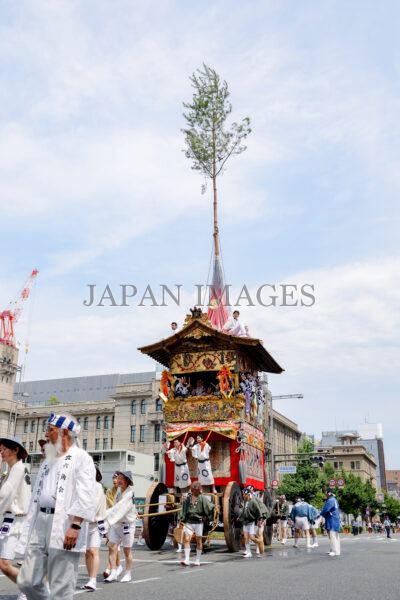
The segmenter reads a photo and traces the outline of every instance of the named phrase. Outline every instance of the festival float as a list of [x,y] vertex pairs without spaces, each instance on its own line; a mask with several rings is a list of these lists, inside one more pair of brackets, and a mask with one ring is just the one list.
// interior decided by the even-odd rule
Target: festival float
[[[256,382],[260,373],[280,374],[283,370],[258,339],[227,334],[214,328],[207,315],[199,308],[194,308],[186,317],[183,328],[173,335],[139,350],[167,368],[161,374],[160,392],[165,416],[165,465],[163,481],[155,482],[148,491],[144,511],[144,537],[149,548],[158,550],[165,542],[171,517],[175,512],[181,496],[174,488],[174,463],[170,460],[167,451],[173,441],[179,439],[184,444],[200,433],[211,446],[210,458],[217,494],[203,489],[220,508],[218,522],[211,525],[214,532],[223,530],[227,546],[232,551],[239,551],[241,544],[241,525],[237,520],[242,500],[241,488],[250,485],[267,495],[267,487],[264,457],[264,433],[267,422],[268,407],[264,393],[260,394],[259,390],[243,392],[240,384],[243,376]],[[187,457],[191,481],[197,480],[197,463],[189,451]],[[176,385],[183,379],[188,387],[188,393],[179,397],[175,392]],[[270,544],[271,528],[266,527],[264,534],[264,543]],[[198,381],[202,384],[204,394],[198,395]]]

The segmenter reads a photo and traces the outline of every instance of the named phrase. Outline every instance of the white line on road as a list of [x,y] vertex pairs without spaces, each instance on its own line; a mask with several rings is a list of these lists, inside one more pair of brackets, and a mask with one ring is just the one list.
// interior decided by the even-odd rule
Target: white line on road
[[202,568],[196,568],[195,570],[185,571],[180,573],[180,575],[183,575],[196,573],[203,570]]
[[[84,589],[85,590],[79,590],[75,592],[74,591],[74,595],[76,595],[84,593],[93,593],[88,590]],[[97,587],[99,588],[96,588],[96,592],[97,591],[103,588],[101,588]]]
[[130,582],[128,583],[132,584],[136,584],[151,581],[159,580],[162,578],[160,577],[152,577],[154,578],[150,578],[138,580],[133,580]]

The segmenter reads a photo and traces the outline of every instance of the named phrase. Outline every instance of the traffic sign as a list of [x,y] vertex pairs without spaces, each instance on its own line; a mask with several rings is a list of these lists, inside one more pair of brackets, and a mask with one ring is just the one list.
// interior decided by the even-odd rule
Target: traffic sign
[[331,487],[335,487],[336,485],[336,480],[332,478],[332,479],[329,480],[329,486]]
[[275,479],[273,480],[272,480],[271,484],[274,489],[278,488],[279,484],[279,481]]
[[343,478],[339,478],[337,481],[338,488],[339,487],[344,487],[345,485],[345,480]]
[[295,466],[279,466],[278,468],[278,472],[281,474],[296,474],[297,470],[297,467]]

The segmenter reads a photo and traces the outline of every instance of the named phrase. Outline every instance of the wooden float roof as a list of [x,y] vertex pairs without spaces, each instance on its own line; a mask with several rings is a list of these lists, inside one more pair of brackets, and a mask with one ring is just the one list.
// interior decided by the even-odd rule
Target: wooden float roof
[[214,329],[205,314],[200,317],[192,317],[188,314],[183,328],[171,336],[150,345],[137,348],[141,352],[149,356],[169,369],[171,355],[181,352],[196,352],[198,344],[206,344],[217,349],[229,349],[239,351],[250,357],[258,371],[279,374],[284,371],[264,347],[259,339],[254,338],[234,336]]

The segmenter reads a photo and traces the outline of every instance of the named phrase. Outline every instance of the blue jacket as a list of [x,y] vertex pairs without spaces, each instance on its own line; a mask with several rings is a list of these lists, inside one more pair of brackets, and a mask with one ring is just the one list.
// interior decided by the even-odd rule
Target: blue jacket
[[293,507],[290,514],[290,519],[294,521],[296,517],[305,517],[310,518],[310,506],[308,503],[304,502],[297,502]]
[[313,522],[316,518],[319,513],[319,511],[312,505],[310,505],[309,508],[309,520]]
[[335,497],[330,497],[325,504],[320,514],[325,518],[325,526],[326,530],[332,530],[338,532],[340,531],[340,517],[339,506],[337,501]]

